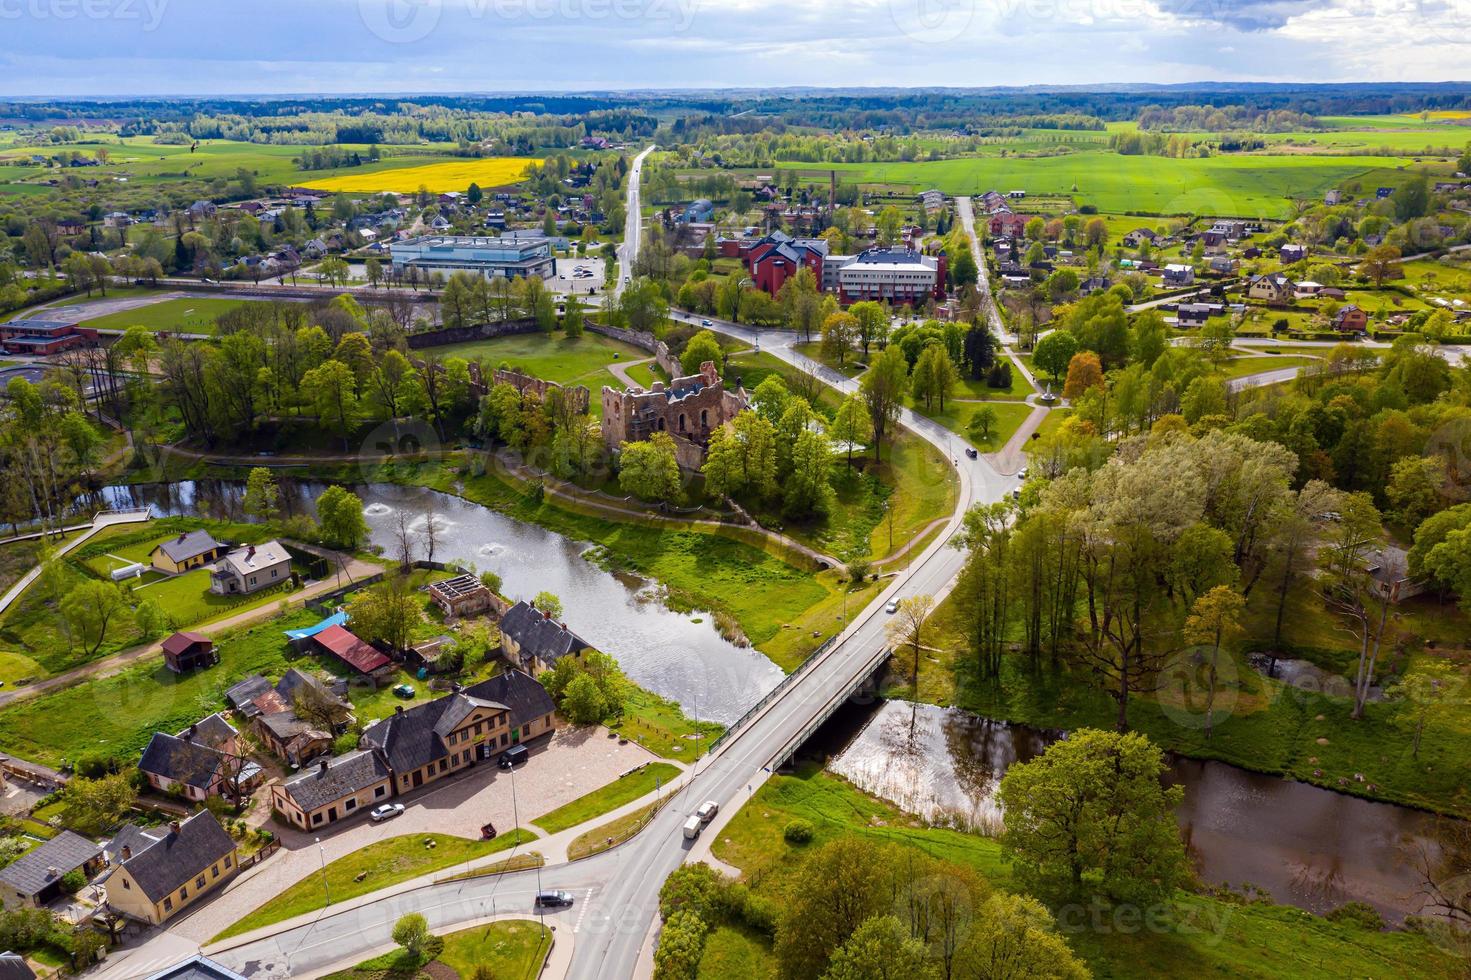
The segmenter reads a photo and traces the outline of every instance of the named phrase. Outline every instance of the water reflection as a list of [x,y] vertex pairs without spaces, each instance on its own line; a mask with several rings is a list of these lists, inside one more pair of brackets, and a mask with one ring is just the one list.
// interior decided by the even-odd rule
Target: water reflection
[[[425,526],[433,514],[436,531],[434,560],[459,562],[500,574],[508,598],[527,599],[547,590],[562,598],[566,625],[600,649],[613,655],[634,683],[674,700],[691,716],[729,724],[779,682],[782,671],[758,650],[736,647],[718,635],[708,614],[679,614],[664,607],[653,585],[635,576],[611,574],[584,558],[588,545],[513,519],[461,498],[422,488],[371,485],[354,488],[363,499],[372,541],[392,557],[400,553],[399,513],[407,515],[413,557],[426,557]],[[99,503],[108,506],[152,506],[159,515],[192,514],[239,518],[243,484],[237,481],[187,481],[176,484],[105,488]],[[287,514],[311,512],[311,502],[327,484],[282,480],[282,508]]]
[[[1349,901],[1369,902],[1392,922],[1421,911],[1425,903],[1410,856],[1413,846],[1432,847],[1433,817],[1411,809],[1367,801],[1295,781],[1255,773],[1218,762],[1172,758],[1170,778],[1184,787],[1185,795],[1177,816],[1202,881],[1215,885],[1253,886],[1280,902],[1322,913]],[[882,704],[828,766],[861,788],[933,823],[985,831],[1000,829],[1001,811],[994,791],[1011,763],[1032,759],[1061,735],[991,720],[952,708],[891,701]]]

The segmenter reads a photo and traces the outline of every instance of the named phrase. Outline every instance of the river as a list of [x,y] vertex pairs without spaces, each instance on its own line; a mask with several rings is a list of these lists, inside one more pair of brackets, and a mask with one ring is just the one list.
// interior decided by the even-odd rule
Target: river
[[[1255,886],[1276,900],[1321,914],[1348,901],[1366,901],[1392,922],[1422,911],[1423,901],[1411,856],[1414,845],[1430,846],[1433,817],[1416,810],[1367,800],[1217,762],[1171,757],[1170,779],[1184,787],[1185,798],[1176,816],[1200,878],[1211,885]],[[986,831],[999,829],[1002,814],[994,792],[1008,765],[1033,758],[1063,735],[992,720],[957,709],[889,700],[835,717],[831,730],[818,732],[805,752],[829,758],[829,768],[861,788],[927,820]]]
[[[397,515],[409,511],[417,531],[434,512],[439,533],[434,560],[471,563],[477,571],[494,571],[502,577],[504,594],[511,599],[529,599],[546,590],[562,599],[565,623],[593,646],[614,656],[630,679],[646,689],[676,701],[690,717],[730,724],[780,681],[783,671],[756,649],[738,647],[719,636],[708,613],[676,613],[660,602],[656,585],[634,576],[612,574],[585,557],[589,546],[458,497],[425,488],[369,484],[352,488],[362,497],[372,542],[391,556],[398,555]],[[104,488],[99,501],[118,507],[151,505],[158,516],[206,514],[239,519],[242,482],[210,480]],[[288,513],[311,512],[311,502],[327,483],[282,480],[283,507]],[[415,545],[416,557],[424,557],[421,545]]]

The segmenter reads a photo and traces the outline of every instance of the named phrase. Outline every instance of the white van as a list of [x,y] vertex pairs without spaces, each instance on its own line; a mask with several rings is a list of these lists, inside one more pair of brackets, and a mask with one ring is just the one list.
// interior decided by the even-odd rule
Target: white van
[[704,823],[698,815],[693,815],[683,824],[683,835],[686,840],[693,840],[698,837],[703,827]]

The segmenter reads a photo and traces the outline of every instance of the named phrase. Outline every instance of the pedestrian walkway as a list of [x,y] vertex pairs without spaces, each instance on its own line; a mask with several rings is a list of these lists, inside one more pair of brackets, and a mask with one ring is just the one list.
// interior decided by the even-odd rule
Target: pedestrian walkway
[[[96,534],[109,527],[132,523],[141,523],[152,519],[151,509],[145,508],[141,510],[101,512],[95,516],[88,530],[59,547],[56,551],[56,557],[65,555]],[[0,614],[4,613],[36,579],[40,575],[43,566],[39,564],[17,582],[0,599]]]

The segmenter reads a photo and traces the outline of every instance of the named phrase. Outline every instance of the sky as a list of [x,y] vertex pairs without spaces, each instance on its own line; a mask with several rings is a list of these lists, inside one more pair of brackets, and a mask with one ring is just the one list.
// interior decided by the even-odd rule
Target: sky
[[1431,81],[1471,79],[1471,0],[805,0],[169,0],[0,0],[0,96],[173,95],[312,93],[502,92],[794,86],[956,86],[1215,81]]

